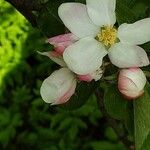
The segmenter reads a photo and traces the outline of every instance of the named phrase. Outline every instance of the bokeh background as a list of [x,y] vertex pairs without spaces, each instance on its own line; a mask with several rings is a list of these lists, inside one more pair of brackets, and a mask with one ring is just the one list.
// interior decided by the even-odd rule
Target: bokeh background
[[[43,56],[38,55],[36,51],[51,49],[50,45],[45,44],[46,37],[39,30],[34,28],[27,22],[25,18],[10,5],[2,0],[0,2],[0,149],[5,150],[75,150],[79,149],[86,150],[124,150],[123,145],[118,141],[117,137],[112,128],[108,126],[105,120],[98,109],[96,101],[94,96],[91,96],[85,105],[79,109],[72,111],[68,111],[61,108],[44,103],[40,96],[39,92],[42,81],[59,67],[47,58]],[[143,8],[144,3],[139,6]],[[140,11],[136,12],[140,14]]]

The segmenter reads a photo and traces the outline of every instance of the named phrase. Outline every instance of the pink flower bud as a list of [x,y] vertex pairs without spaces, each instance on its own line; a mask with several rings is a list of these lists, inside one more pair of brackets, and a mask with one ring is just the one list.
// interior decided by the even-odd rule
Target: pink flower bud
[[53,105],[61,104],[66,103],[75,92],[76,84],[77,84],[76,79],[74,75],[69,69],[65,68],[62,68],[58,70],[53,72],[50,76],[43,81],[40,91],[42,98],[46,103],[51,103]]
[[62,55],[66,47],[67,47],[77,41],[78,39],[76,36],[71,33],[67,33],[69,34],[65,34],[54,37],[48,39],[47,42],[48,42],[53,45],[54,45],[55,49],[54,50],[61,55]]
[[124,95],[124,97],[130,100],[133,99],[135,99],[143,95],[144,93],[144,87],[146,83],[146,78],[143,72],[140,68],[132,68],[128,69],[122,69],[120,72],[118,82],[118,88],[120,92]]

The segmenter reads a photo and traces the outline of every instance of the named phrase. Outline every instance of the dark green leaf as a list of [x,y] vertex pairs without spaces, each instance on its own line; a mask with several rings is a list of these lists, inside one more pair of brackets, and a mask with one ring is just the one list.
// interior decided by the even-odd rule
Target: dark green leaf
[[[53,36],[59,34],[65,29],[63,25],[60,21],[58,17],[57,11],[58,6],[56,5],[52,6],[54,5],[50,4],[49,5],[41,10],[37,19],[38,25],[40,30],[48,37]],[[51,10],[49,9],[54,8]],[[54,10],[55,8],[56,10]]]
[[107,111],[110,115],[116,119],[123,120],[124,120],[127,115],[127,102],[120,94],[116,85],[113,85],[109,87],[105,92],[104,97],[104,101],[105,107]]
[[150,42],[148,42],[144,44],[143,43],[142,48],[143,48],[147,51],[150,52]]
[[52,36],[53,36],[64,33],[65,31],[65,27],[62,22],[58,15],[58,7],[64,2],[68,2],[64,0],[54,0],[56,1],[51,0],[49,1],[48,1],[44,7],[43,7],[39,13],[37,20],[38,24],[38,25],[40,29],[45,35],[49,37]]
[[[125,0],[125,1],[125,2],[128,7],[132,8],[136,2],[138,0]],[[124,0],[122,0],[123,2]]]
[[92,142],[89,144],[92,149],[95,150],[124,150],[124,149],[123,145],[119,144],[116,145],[110,142],[106,141],[94,141],[96,142]]
[[[141,2],[140,3],[136,3],[134,7],[133,6],[132,10],[136,16],[136,17],[138,20],[142,19],[146,17],[146,11],[148,10],[148,6],[145,4]],[[139,12],[139,10],[140,10],[140,11]]]
[[145,150],[143,146],[143,144],[146,145],[147,148],[150,149],[150,145],[149,140],[146,139],[150,138],[148,136],[150,132],[150,86],[148,83],[147,86],[145,88],[145,94],[141,97],[135,101],[134,102],[134,117],[135,121],[134,119],[135,125],[135,138],[136,148],[137,150],[141,150],[142,146],[143,148],[143,150]]
[[125,4],[123,1],[124,0],[117,0],[116,11],[117,18],[117,22],[120,24],[125,23],[132,23],[136,21],[136,16],[132,10],[126,5]]
[[150,132],[147,137],[142,146],[141,150],[149,150],[150,148]]

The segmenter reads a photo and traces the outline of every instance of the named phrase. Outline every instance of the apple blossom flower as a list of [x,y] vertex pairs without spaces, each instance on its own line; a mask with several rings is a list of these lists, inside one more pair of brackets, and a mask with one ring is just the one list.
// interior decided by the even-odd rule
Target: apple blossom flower
[[54,46],[54,51],[59,54],[62,55],[66,47],[67,47],[72,44],[78,40],[78,37],[77,37],[71,33],[69,33],[67,34],[59,35],[48,39],[47,42]]
[[68,46],[65,50],[63,54],[63,58],[70,70],[71,70],[77,74],[82,75],[86,75],[91,74],[100,68],[102,64],[102,60],[104,56],[108,54],[111,62],[117,67],[122,68],[140,67],[149,65],[149,60],[145,51],[141,47],[137,46],[150,40],[150,18],[143,19],[132,24],[125,23],[119,26],[118,30],[114,25],[116,21],[115,6],[116,8],[116,0],[86,0],[86,5],[79,3],[64,3],[59,7],[58,12],[59,15],[64,24],[73,34],[79,38],[78,41]]
[[135,99],[141,96],[142,94],[143,96],[144,91],[144,87],[146,83],[146,78],[143,72],[140,68],[132,68],[128,69],[122,69],[119,74],[118,83],[118,88],[119,90],[124,96],[125,97],[130,100],[131,99]]

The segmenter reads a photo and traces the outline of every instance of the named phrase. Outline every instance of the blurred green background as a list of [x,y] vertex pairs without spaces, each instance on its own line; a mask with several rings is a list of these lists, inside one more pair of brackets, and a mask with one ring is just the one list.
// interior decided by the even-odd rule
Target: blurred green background
[[[36,51],[39,50],[47,50],[48,46],[44,44],[46,39],[46,37],[38,30],[34,28],[27,22],[23,16],[7,3],[1,0],[0,5],[0,149],[9,150],[75,150],[79,149],[86,150],[124,150],[123,145],[119,142],[115,133],[108,125],[98,109],[96,101],[93,95],[86,104],[80,109],[72,111],[66,111],[55,106],[50,106],[49,104],[45,104],[41,98],[39,91],[42,81],[59,67],[47,58],[38,55]],[[142,11],[145,11],[145,6],[140,5]],[[140,14],[140,11],[136,12]]]

